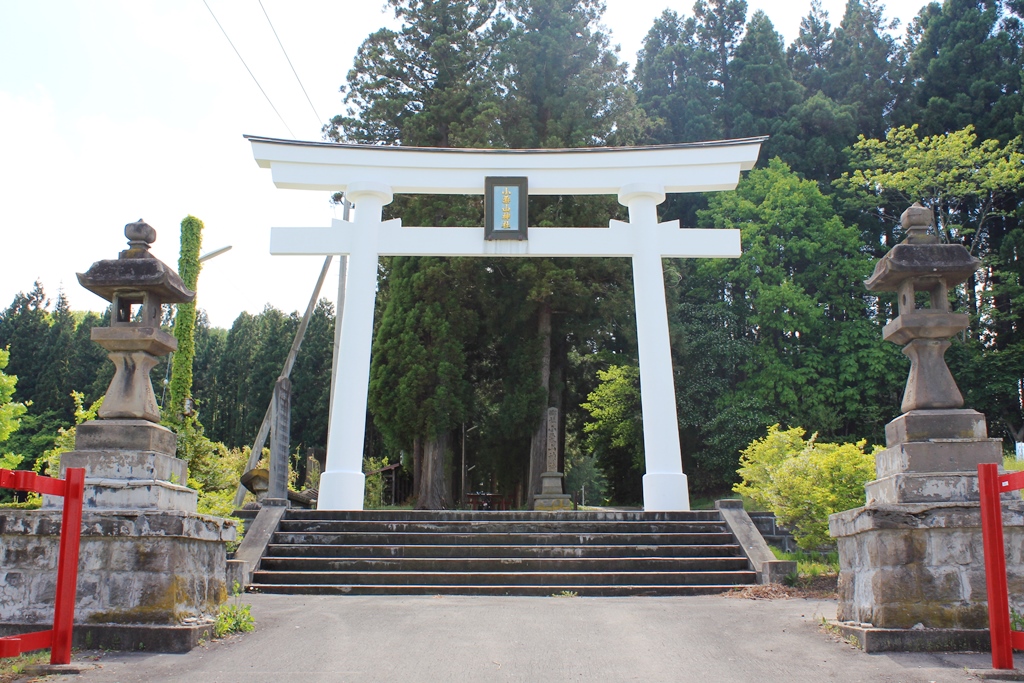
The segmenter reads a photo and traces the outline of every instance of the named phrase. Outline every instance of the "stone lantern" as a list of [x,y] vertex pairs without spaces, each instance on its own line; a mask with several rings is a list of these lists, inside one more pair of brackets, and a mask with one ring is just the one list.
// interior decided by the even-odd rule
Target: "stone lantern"
[[[898,344],[905,344],[903,353],[911,359],[911,368],[902,404],[902,413],[918,410],[955,409],[962,407],[963,399],[944,359],[944,354],[950,345],[949,338],[969,327],[968,315],[950,312],[948,291],[964,283],[982,263],[959,244],[940,244],[938,236],[927,232],[932,223],[932,212],[916,203],[902,215],[901,222],[907,233],[906,240],[896,246],[879,261],[872,275],[864,284],[869,291],[897,292],[899,316],[887,324],[883,331],[883,339]],[[928,306],[920,308],[916,305],[919,291],[927,294]]]
[[[901,345],[912,363],[899,416],[886,425],[886,449],[875,455],[876,479],[866,484],[866,506],[831,515],[830,532],[837,540],[840,562],[838,617],[868,651],[872,642],[898,643],[897,649],[929,648],[923,627],[948,630],[949,638],[934,640],[948,647],[981,647],[987,623],[987,599],[981,537],[977,465],[1002,462],[1002,440],[988,438],[985,415],[963,407],[964,401],[943,357],[952,336],[968,328],[969,316],[950,311],[949,290],[965,282],[981,263],[960,244],[943,244],[930,230],[934,223],[932,212],[916,203],[900,217],[907,236],[881,259],[865,285],[871,291],[897,293],[899,315],[883,328],[883,339]],[[1019,500],[1004,503],[1004,528],[1011,547],[1024,546],[1024,508]],[[1024,582],[1024,567],[1017,552],[1007,566],[1012,595],[1019,595]],[[881,638],[873,631],[887,631]]]
[[160,357],[177,350],[177,340],[160,328],[163,304],[189,303],[195,299],[195,293],[186,288],[177,273],[150,253],[150,245],[156,240],[156,230],[141,220],[125,226],[125,235],[129,240],[129,249],[120,252],[119,258],[95,262],[87,272],[78,274],[78,280],[83,287],[112,303],[111,326],[107,328],[92,328],[91,338],[109,352],[109,357],[115,366],[115,373],[98,414],[101,419],[138,419],[159,422],[160,416],[149,374]]

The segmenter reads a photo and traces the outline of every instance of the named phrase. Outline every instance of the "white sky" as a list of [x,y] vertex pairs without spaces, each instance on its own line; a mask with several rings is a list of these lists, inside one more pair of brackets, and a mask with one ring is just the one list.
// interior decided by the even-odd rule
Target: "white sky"
[[[292,131],[285,127],[257,88],[201,0],[57,0],[52,2],[0,1],[0,308],[40,278],[51,300],[62,286],[74,310],[103,310],[105,302],[79,287],[75,275],[97,260],[115,257],[125,245],[123,226],[142,217],[159,231],[154,254],[176,267],[179,223],[189,212],[205,221],[203,252],[231,244],[233,250],[206,263],[199,282],[199,306],[206,309],[214,325],[228,327],[241,311],[258,312],[268,302],[286,311],[304,309],[324,259],[317,257],[270,257],[268,250],[270,226],[326,226],[335,213],[325,193],[275,189],[268,170],[258,169],[243,134],[319,141],[320,122],[301,92],[257,2],[207,1]],[[380,1],[262,0],[318,114],[325,119],[343,111],[339,91],[357,47],[370,32],[394,21]],[[630,65],[653,21],[666,7],[689,15],[692,1],[669,3],[664,0],[608,0],[605,24]],[[748,0],[751,10],[764,9],[789,44],[811,2]],[[889,0],[887,15],[907,24],[923,4],[922,0]],[[823,0],[834,25],[840,21],[846,0]],[[333,299],[337,279],[332,271],[323,293]]]

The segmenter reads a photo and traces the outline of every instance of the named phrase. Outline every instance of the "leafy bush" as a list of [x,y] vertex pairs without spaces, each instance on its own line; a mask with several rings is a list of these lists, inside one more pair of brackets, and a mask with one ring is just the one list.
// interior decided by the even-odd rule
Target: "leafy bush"
[[[223,443],[210,440],[205,434],[202,424],[193,417],[188,417],[180,422],[168,424],[177,432],[177,456],[188,463],[188,486],[199,492],[198,512],[228,518],[234,510],[234,496],[249,455],[249,447],[229,449]],[[172,482],[182,484],[186,482]]]
[[804,441],[805,430],[798,426],[782,432],[777,424],[769,428],[767,436],[753,442],[741,453],[739,473],[742,481],[734,486],[734,490],[774,513],[779,523],[791,529],[797,544],[802,548],[812,550],[832,545],[828,530],[828,515],[860,506],[865,502],[864,485],[875,476],[874,453],[881,449],[876,446],[870,453],[865,452],[866,440],[851,444],[817,443],[816,434]]
[[378,509],[383,507],[384,477],[383,473],[378,471],[390,465],[387,457],[381,458],[365,457],[363,465],[365,475],[364,509]]

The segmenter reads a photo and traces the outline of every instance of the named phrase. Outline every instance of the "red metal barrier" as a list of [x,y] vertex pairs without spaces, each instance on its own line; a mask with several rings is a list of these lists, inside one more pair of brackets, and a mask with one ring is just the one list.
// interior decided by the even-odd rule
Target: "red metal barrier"
[[77,580],[85,470],[81,468],[67,468],[65,480],[41,476],[29,471],[0,469],[0,487],[64,497],[63,513],[59,546],[58,567],[53,629],[0,638],[0,657],[12,657],[28,651],[51,648],[50,664],[70,664],[72,632]]

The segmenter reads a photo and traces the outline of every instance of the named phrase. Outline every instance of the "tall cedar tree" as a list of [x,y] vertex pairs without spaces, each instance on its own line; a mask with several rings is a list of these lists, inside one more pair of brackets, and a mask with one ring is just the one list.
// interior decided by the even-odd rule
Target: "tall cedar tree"
[[871,137],[883,134],[888,127],[888,115],[897,102],[902,74],[902,54],[891,32],[897,26],[896,22],[885,22],[883,15],[883,5],[875,0],[848,0],[843,18],[834,33],[823,91],[836,102],[853,107],[856,111],[856,133]]
[[787,57],[796,79],[812,94],[823,90],[828,71],[832,61],[832,51],[835,34],[829,21],[827,12],[823,8],[820,0],[812,0],[809,13],[801,19],[797,38],[788,48]]
[[471,290],[476,269],[466,260],[452,261],[419,257],[403,257],[392,259],[390,272],[391,284],[375,341],[370,373],[369,407],[375,423],[394,450],[404,450],[413,454],[414,481],[418,484],[417,507],[421,509],[442,509],[451,505],[450,480],[444,472],[452,447],[452,429],[466,418],[472,388],[467,379],[467,365],[464,337],[473,333],[478,321],[464,297]]
[[718,111],[721,100],[721,88],[710,87],[715,72],[711,54],[698,43],[696,19],[684,18],[668,8],[656,20],[644,39],[643,46],[638,53],[634,79],[640,105],[655,122],[649,140],[658,144],[719,139],[724,137]]
[[[746,137],[775,134],[791,108],[803,100],[803,87],[794,79],[786,61],[782,39],[765,13],[759,10],[751,18],[744,36],[729,67],[730,81],[725,94],[725,119],[730,122],[726,132],[729,137]],[[773,155],[774,139],[763,144],[762,154],[769,158]]]
[[[495,58],[507,74],[506,95],[502,100],[501,145],[515,148],[546,147],[564,148],[635,143],[646,123],[626,82],[627,67],[619,62],[599,24],[604,4],[590,0],[519,0],[507,3],[512,23],[509,40]],[[543,400],[535,407],[533,435],[530,443],[525,497],[528,505],[540,489],[540,475],[546,468],[547,434],[547,407],[559,409],[559,451],[564,448],[565,394],[569,334],[587,335],[583,328],[608,277],[608,266],[616,269],[618,277],[629,278],[625,262],[598,263],[591,259],[525,259],[508,264],[505,269],[528,290],[521,304],[531,310],[538,341],[537,369],[518,390],[529,396],[539,389]],[[622,214],[611,198],[533,197],[529,207],[533,225],[570,226],[601,225]]]
[[972,124],[982,139],[996,138],[1004,142],[1024,132],[1024,96],[1021,91],[1024,48],[1022,37],[1020,3],[991,0],[945,0],[944,4],[932,3],[924,7],[916,20],[911,35],[910,73],[914,86],[910,105],[902,112],[902,125],[920,124],[924,134],[948,133]]
[[[356,62],[347,79],[348,116],[335,117],[326,133],[331,138],[377,143],[441,147],[486,147],[495,120],[493,79],[487,76],[493,54],[508,23],[497,11],[496,2],[435,2],[428,0],[388,0],[403,27],[396,32],[384,28],[368,37],[358,50]],[[416,368],[408,365],[418,344],[443,344],[446,350],[426,354],[436,363],[447,357],[464,356],[465,337],[474,330],[452,326],[429,311],[458,294],[445,290],[461,266],[450,259],[394,259],[389,268],[388,297],[375,341],[371,374],[370,407],[376,426],[392,444],[413,452],[414,493],[421,509],[450,506],[450,480],[445,478],[445,468],[452,456],[452,431],[464,417],[458,409],[441,421],[439,412],[423,406],[454,406],[447,396],[464,396],[463,386],[453,387],[448,384],[455,376],[451,367],[425,369],[436,384],[428,387],[420,383],[390,383],[372,373],[382,371],[381,356],[395,343],[410,344],[409,354],[389,355],[389,374],[407,366],[415,374]],[[388,209],[413,225],[480,225],[482,211],[479,203],[459,198],[401,198]],[[418,326],[397,340],[387,339],[395,328],[387,318],[414,321]],[[397,415],[396,405],[417,405],[432,416]],[[416,396],[381,396],[379,391],[411,390],[415,386]],[[414,424],[418,431],[400,434],[398,424]],[[415,298],[414,293],[442,298]],[[424,271],[418,279],[415,272],[422,267]],[[443,332],[430,326],[445,325]],[[464,373],[457,380],[465,384]],[[429,277],[437,282],[422,282]]]

